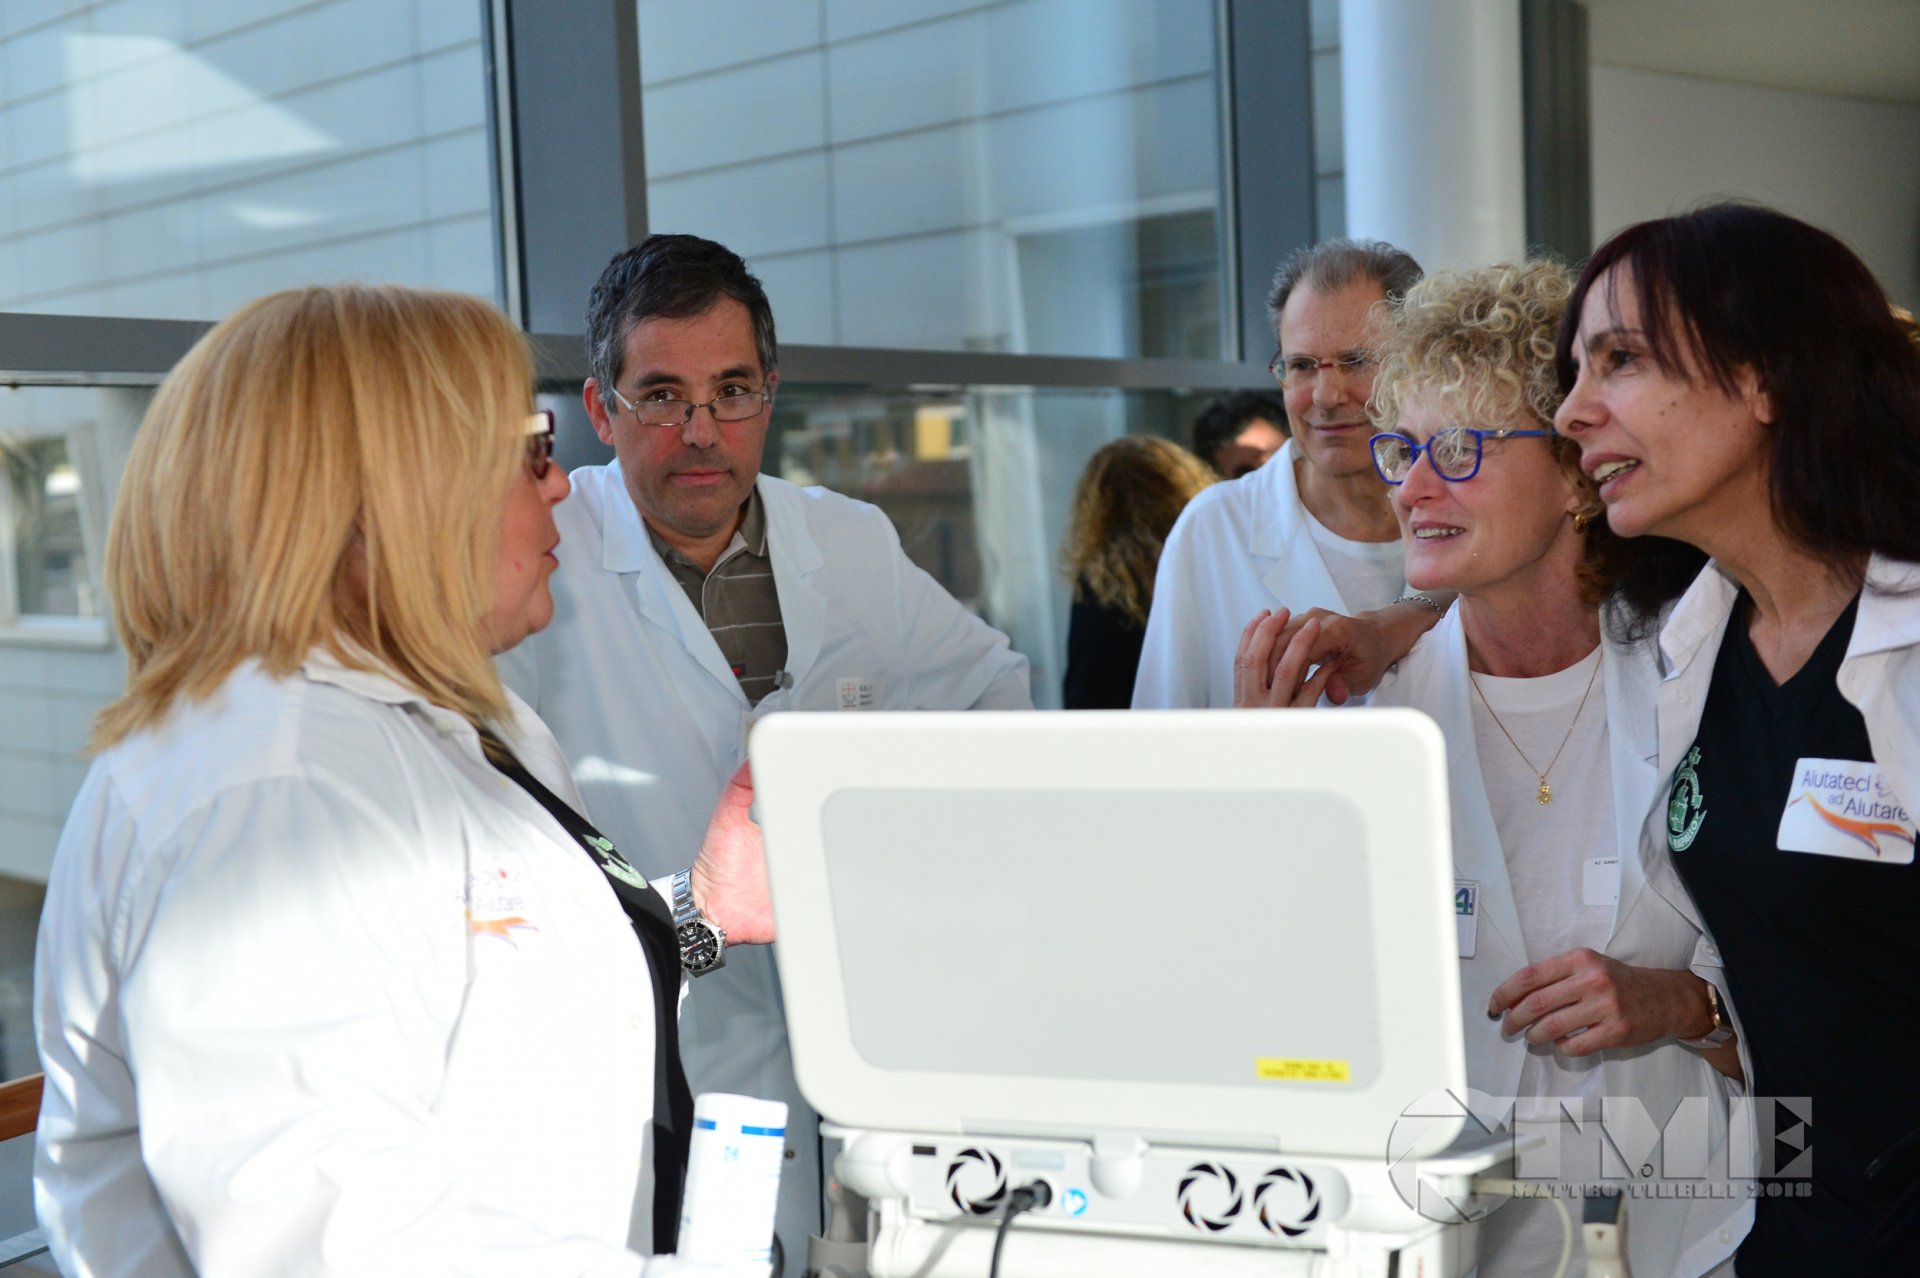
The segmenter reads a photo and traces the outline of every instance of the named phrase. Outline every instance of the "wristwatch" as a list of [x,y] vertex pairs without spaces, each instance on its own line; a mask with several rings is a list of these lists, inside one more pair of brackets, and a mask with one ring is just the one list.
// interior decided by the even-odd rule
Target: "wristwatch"
[[1708,1033],[1702,1037],[1677,1040],[1682,1046],[1694,1049],[1707,1049],[1720,1046],[1733,1037],[1734,1029],[1727,1015],[1717,986],[1712,981],[1704,981],[1706,988],[1712,1025]]
[[690,870],[683,870],[673,875],[672,886],[673,916],[683,969],[690,975],[698,977],[723,967],[727,933],[704,917],[691,896]]

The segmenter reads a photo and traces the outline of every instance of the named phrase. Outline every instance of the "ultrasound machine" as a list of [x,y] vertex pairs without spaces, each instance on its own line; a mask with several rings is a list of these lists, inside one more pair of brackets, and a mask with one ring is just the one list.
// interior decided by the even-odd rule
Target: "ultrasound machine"
[[1313,1275],[1317,1278],[1450,1278],[1473,1269],[1477,1177],[1498,1176],[1515,1155],[1512,1134],[1480,1128],[1467,1111],[1444,748],[1437,725],[1416,711],[1382,710],[1283,713],[865,714],[774,715],[754,728],[751,750],[778,932],[779,966],[798,1083],[841,1143],[834,1190],[859,1218],[837,1222],[818,1272],[888,1278],[1072,1275]]

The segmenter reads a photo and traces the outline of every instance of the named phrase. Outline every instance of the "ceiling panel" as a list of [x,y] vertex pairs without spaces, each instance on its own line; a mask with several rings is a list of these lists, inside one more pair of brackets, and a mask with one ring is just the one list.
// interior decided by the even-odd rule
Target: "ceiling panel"
[[1591,16],[1591,48],[1594,63],[1920,106],[1920,0],[1585,0]]

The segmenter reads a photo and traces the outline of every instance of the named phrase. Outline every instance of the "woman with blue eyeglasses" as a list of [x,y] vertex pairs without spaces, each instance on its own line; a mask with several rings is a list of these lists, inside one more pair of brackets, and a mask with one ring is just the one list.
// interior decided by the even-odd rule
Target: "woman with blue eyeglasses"
[[[1401,526],[1410,588],[1457,593],[1453,608],[1380,683],[1371,704],[1413,706],[1435,717],[1447,737],[1469,1086],[1493,1098],[1515,1098],[1515,1119],[1549,1136],[1548,1151],[1521,1157],[1519,1178],[1565,1184],[1646,1184],[1640,1167],[1609,1166],[1602,1141],[1620,1135],[1618,1100],[1602,1135],[1601,1099],[1635,1097],[1654,1133],[1697,1097],[1677,1127],[1710,1133],[1706,1173],[1725,1181],[1728,1081],[1741,1067],[1719,1008],[1718,960],[1670,866],[1641,864],[1638,834],[1655,789],[1657,671],[1648,648],[1606,640],[1600,612],[1617,576],[1622,544],[1608,530],[1593,484],[1578,471],[1578,450],[1549,428],[1558,401],[1553,344],[1572,286],[1560,266],[1540,262],[1431,276],[1411,290],[1383,334],[1371,448]],[[1636,1275],[1704,1274],[1725,1263],[1747,1227],[1751,1208],[1733,1197],[1657,1197],[1651,1191],[1627,1204],[1629,1257]],[[1312,707],[1321,696],[1331,665],[1307,672],[1319,625],[1311,621],[1281,648],[1284,612],[1250,624],[1240,646],[1236,705]],[[1480,1225],[1480,1275],[1552,1274],[1570,1239],[1549,1202],[1518,1200],[1498,1208]],[[1671,1148],[1650,1158],[1655,1173],[1682,1174]]]

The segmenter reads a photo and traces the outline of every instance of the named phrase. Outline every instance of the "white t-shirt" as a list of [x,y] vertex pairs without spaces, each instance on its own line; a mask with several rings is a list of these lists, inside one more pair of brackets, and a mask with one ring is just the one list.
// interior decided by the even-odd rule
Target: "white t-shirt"
[[[1604,681],[1598,647],[1586,659],[1550,676],[1522,679],[1473,674],[1479,692],[1471,695],[1479,760],[1510,881],[1529,963],[1579,948],[1603,949],[1613,929],[1620,879],[1612,800]],[[1602,1080],[1601,1055],[1569,1057],[1550,1047],[1530,1047],[1521,1075],[1517,1119],[1533,1124],[1559,1121],[1558,1181],[1577,1184],[1599,1180],[1601,1148],[1597,1123],[1582,1132],[1564,1119],[1562,1106],[1597,1120]],[[1563,1239],[1558,1213],[1547,1203],[1516,1200],[1500,1207],[1480,1225],[1480,1278],[1551,1274],[1557,1264]],[[1539,803],[1540,768],[1546,768],[1551,803]],[[1578,1239],[1568,1275],[1585,1274]],[[1563,1198],[1578,1230],[1580,1200]]]
[[1312,538],[1341,596],[1354,612],[1370,611],[1390,604],[1405,594],[1404,551],[1399,537],[1384,543],[1350,540],[1333,533],[1302,504],[1302,511]]

